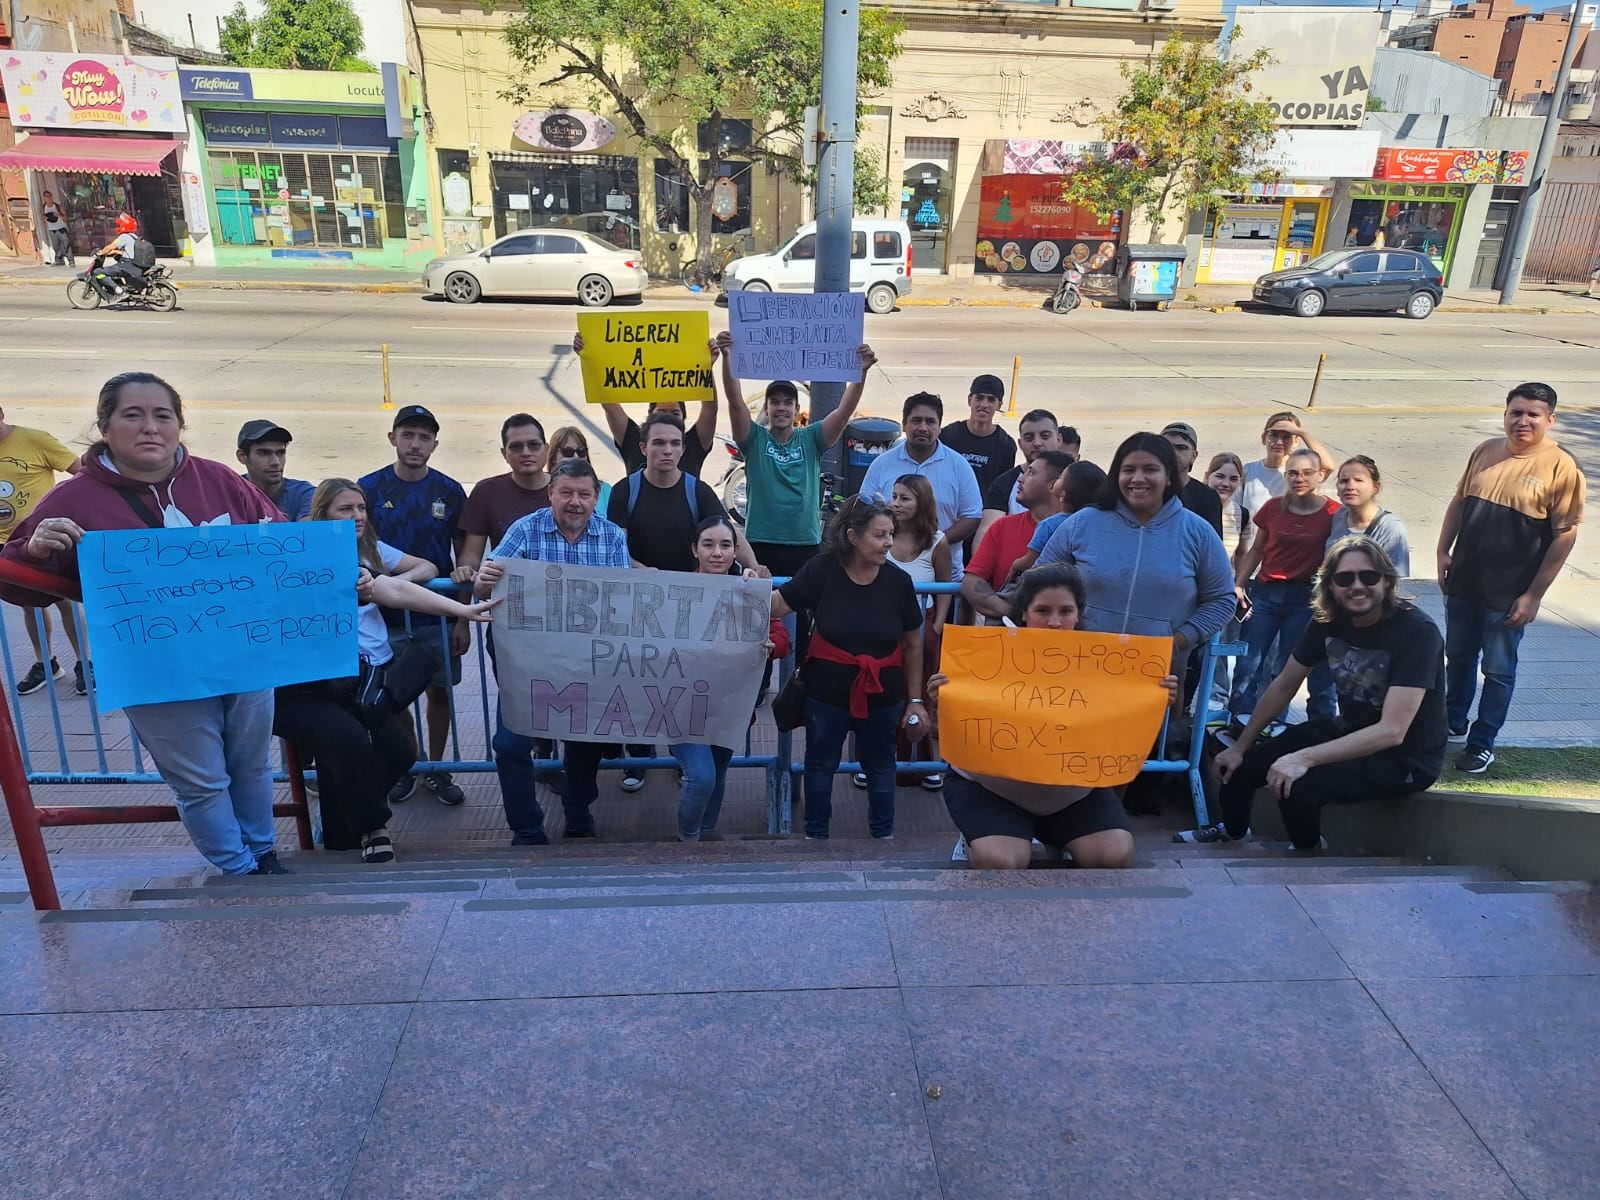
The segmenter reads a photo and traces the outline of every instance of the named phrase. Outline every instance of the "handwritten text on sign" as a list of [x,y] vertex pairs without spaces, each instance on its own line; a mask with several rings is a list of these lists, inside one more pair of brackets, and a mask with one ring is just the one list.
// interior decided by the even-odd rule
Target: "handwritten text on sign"
[[1172,644],[1169,639],[1076,632],[966,627],[946,627],[940,663],[950,681],[938,694],[939,740],[944,760],[963,770],[1031,783],[1093,787],[1117,786],[1135,779],[1159,732],[1170,694],[1159,683],[1168,672]]
[[864,339],[864,296],[853,294],[782,295],[736,291],[730,293],[730,329],[734,338],[733,371],[738,378],[852,382],[862,378],[858,350]]
[[355,532],[351,521],[87,532],[78,549],[86,622],[93,653],[99,710],[106,713],[125,706],[211,697],[353,674],[357,666]]
[[576,319],[584,344],[580,356],[586,401],[592,403],[700,402],[714,400],[708,314],[703,311],[659,311],[626,313],[579,313]]
[[526,735],[584,742],[692,742],[735,748],[743,745],[766,658],[771,590],[769,581],[687,573],[579,567],[505,559],[506,574],[494,593],[507,599],[493,614],[503,717],[509,729]]

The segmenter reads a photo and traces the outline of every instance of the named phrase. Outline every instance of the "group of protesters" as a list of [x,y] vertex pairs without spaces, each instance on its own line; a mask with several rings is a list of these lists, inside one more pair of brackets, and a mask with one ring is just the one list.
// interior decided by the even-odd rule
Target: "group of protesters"
[[[1245,838],[1256,790],[1273,790],[1296,849],[1320,844],[1320,807],[1424,789],[1442,773],[1447,738],[1464,737],[1459,769],[1487,770],[1515,683],[1518,642],[1572,548],[1584,505],[1584,476],[1551,436],[1558,399],[1546,384],[1521,384],[1505,399],[1505,434],[1475,449],[1445,515],[1436,558],[1448,613],[1444,633],[1399,594],[1412,565],[1405,523],[1381,504],[1383,474],[1370,456],[1338,460],[1294,412],[1273,413],[1262,429],[1260,458],[1218,452],[1198,475],[1202,441],[1188,420],[1124,438],[1101,468],[1086,458],[1080,434],[1044,408],[1023,415],[1015,438],[998,424],[1005,385],[987,373],[972,381],[963,418],[947,422],[942,397],[918,391],[901,405],[902,440],[874,458],[859,489],[823,527],[822,456],[842,439],[876,359],[868,345],[837,409],[808,424],[795,382],[770,382],[754,415],[733,372],[730,334],[712,342],[729,429],[747,468],[742,524],[699,475],[716,444],[717,401],[688,418],[679,405],[653,405],[640,424],[617,404],[603,410],[627,475],[609,486],[600,480],[584,431],[516,412],[499,431],[506,472],[465,487],[430,465],[442,426],[426,406],[400,408],[389,434],[394,460],[360,479],[294,480],[286,474],[291,432],[270,419],[248,421],[238,433],[238,470],[186,451],[182,399],[168,382],[140,371],[109,379],[97,399],[98,442],[78,456],[43,432],[0,424],[9,513],[0,513],[5,559],[75,582],[77,544],[87,530],[298,520],[352,520],[357,534],[358,659],[321,682],[125,710],[168,785],[196,847],[225,874],[283,873],[273,842],[271,738],[283,737],[316,773],[325,847],[392,862],[391,807],[424,792],[452,807],[465,795],[445,768],[453,703],[472,624],[490,621],[507,560],[774,578],[768,656],[800,663],[793,689],[804,726],[804,836],[829,838],[835,777],[851,736],[872,836],[892,838],[900,765],[935,760],[940,637],[951,620],[1170,638],[1173,672],[1156,685],[1198,721],[1221,715],[1222,822],[1177,835],[1200,842]],[[1036,842],[1061,847],[1080,866],[1126,866],[1133,858],[1132,831],[1118,790],[1037,785],[956,770],[919,778],[943,796],[973,866],[1025,867]],[[561,799],[566,839],[593,837],[602,758],[654,759],[657,747],[539,739],[509,728],[498,713],[491,746],[513,844],[547,843],[540,782]],[[715,840],[732,747],[677,743],[679,839]],[[24,695],[61,676],[46,618],[57,597],[8,579],[0,597],[26,608],[37,659],[16,689]],[[424,737],[402,713],[374,721],[362,693],[379,668],[416,677]],[[1244,641],[1246,652],[1207,696],[1195,696],[1200,656],[1215,636]],[[61,608],[84,693],[88,660],[68,607]],[[1286,709],[1304,684],[1308,721],[1284,728]],[[958,583],[961,605],[915,585]],[[646,772],[629,767],[619,779],[625,793],[642,789]],[[750,681],[752,710],[767,686]]]

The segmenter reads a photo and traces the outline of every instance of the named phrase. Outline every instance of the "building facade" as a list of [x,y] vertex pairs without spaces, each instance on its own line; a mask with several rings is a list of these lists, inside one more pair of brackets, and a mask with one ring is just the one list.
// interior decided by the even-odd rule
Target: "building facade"
[[293,267],[334,263],[381,268],[417,268],[438,253],[420,85],[403,65],[387,64],[379,73],[323,72],[228,68],[184,68],[178,73],[190,136],[183,167],[192,251],[198,265]]
[[[868,98],[860,144],[884,164],[891,185],[884,207],[862,215],[904,216],[914,231],[913,270],[962,278],[1054,274],[1063,246],[1086,244],[1092,259],[1120,235],[1114,225],[1060,203],[1060,179],[1073,160],[1100,149],[1097,111],[1123,92],[1119,63],[1148,57],[1175,28],[1197,37],[1212,38],[1222,26],[1221,0],[1080,0],[1072,4],[899,0],[889,5],[905,27],[887,92]],[[546,226],[578,228],[639,252],[651,275],[671,277],[698,254],[686,188],[613,110],[589,111],[587,93],[570,84],[538,89],[528,103],[516,106],[499,95],[516,73],[501,34],[502,16],[486,14],[477,0],[414,0],[409,9],[436,147],[430,165],[440,200],[442,235],[451,249],[468,248],[517,229]],[[712,228],[715,243],[753,251],[773,248],[810,216],[808,196],[792,180],[755,162],[739,162],[736,145],[727,166],[727,203]],[[680,118],[676,144],[706,149],[701,133]],[[649,112],[653,125],[673,125],[674,112]],[[1057,250],[1032,252],[1045,241]]]
[[[1397,48],[1436,53],[1440,58],[1497,79],[1501,100],[1516,103],[1551,89],[1571,29],[1567,6],[1537,11],[1514,0],[1472,0],[1408,25],[1394,35],[1393,44]],[[1578,37],[1586,39],[1600,7],[1590,2],[1580,10]]]

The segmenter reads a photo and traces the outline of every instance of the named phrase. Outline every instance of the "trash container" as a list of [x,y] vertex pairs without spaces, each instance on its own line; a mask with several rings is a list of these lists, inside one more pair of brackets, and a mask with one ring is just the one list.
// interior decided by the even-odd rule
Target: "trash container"
[[1180,270],[1188,252],[1183,244],[1129,244],[1119,249],[1117,264],[1118,298],[1135,311],[1141,304],[1153,305],[1162,311],[1175,298]]
[[866,474],[876,457],[894,445],[901,435],[900,424],[891,420],[867,417],[854,419],[847,426],[845,436],[845,474],[844,485],[840,490],[840,495],[849,496],[857,493]]

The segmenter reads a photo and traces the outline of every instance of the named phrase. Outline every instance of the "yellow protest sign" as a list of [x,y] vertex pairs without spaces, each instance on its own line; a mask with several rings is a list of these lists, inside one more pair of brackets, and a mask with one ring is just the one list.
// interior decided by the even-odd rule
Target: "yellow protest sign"
[[579,354],[587,403],[701,402],[714,400],[708,314],[703,309],[682,311],[579,313],[576,321],[585,346]]
[[1169,639],[1080,632],[948,626],[944,632],[940,669],[950,678],[937,695],[941,757],[953,766],[976,773],[1038,784],[1092,787],[1118,786],[1135,779],[1159,732],[1169,694],[1159,681],[1168,674],[1172,645]]

